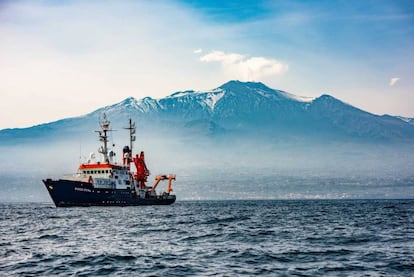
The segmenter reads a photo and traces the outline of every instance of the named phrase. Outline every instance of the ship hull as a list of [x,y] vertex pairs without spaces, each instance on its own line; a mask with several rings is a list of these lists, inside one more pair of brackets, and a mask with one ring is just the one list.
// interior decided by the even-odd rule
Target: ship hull
[[176,199],[175,195],[163,195],[155,197],[149,197],[142,198],[133,194],[130,189],[107,189],[95,188],[91,183],[78,181],[60,179],[56,180],[47,179],[43,181],[56,207],[88,206],[130,206],[153,205],[169,205],[174,203]]

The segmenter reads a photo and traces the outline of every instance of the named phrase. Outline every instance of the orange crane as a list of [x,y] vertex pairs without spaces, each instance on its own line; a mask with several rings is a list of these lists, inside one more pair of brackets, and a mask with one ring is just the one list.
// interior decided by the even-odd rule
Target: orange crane
[[152,187],[152,189],[154,192],[156,188],[161,180],[165,180],[168,179],[168,183],[166,192],[169,193],[172,191],[172,180],[175,180],[176,178],[176,176],[172,174],[168,174],[170,175],[158,175],[155,177],[155,181]]

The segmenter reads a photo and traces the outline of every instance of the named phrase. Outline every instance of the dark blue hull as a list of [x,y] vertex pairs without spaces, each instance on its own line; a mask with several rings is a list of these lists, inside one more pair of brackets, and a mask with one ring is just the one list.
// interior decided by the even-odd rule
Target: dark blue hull
[[95,188],[91,183],[61,179],[56,180],[47,179],[43,181],[52,199],[57,207],[84,206],[129,206],[152,205],[169,205],[174,203],[176,199],[175,195],[165,195],[154,197],[149,196],[145,198],[134,195],[130,189],[105,189]]

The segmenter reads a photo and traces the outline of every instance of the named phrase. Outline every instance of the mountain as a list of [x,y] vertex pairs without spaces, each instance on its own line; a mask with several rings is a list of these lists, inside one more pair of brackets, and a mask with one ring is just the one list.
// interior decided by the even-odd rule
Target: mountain
[[326,94],[316,98],[301,97],[268,87],[262,83],[231,81],[217,88],[206,91],[191,90],[176,92],[162,99],[147,97],[140,99],[130,97],[118,103],[104,107],[85,115],[34,126],[29,128],[0,130],[0,201],[51,201],[39,180],[46,178],[55,178],[76,171],[77,166],[100,146],[95,131],[99,128],[99,119],[105,112],[111,121],[110,146],[119,156],[127,142],[127,132],[123,129],[131,117],[137,124],[135,151],[145,150],[147,163],[154,174],[174,172],[178,176],[177,185],[173,188],[180,199],[325,198],[414,198],[414,147],[414,125],[412,119],[384,115],[380,116],[363,111]]
[[145,131],[167,133],[184,138],[193,138],[198,136],[204,138],[212,138],[230,136],[247,139],[260,137],[264,139],[275,140],[300,140],[335,141],[380,141],[391,142],[410,141],[414,140],[414,128],[413,119],[385,115],[379,116],[364,111],[343,102],[329,95],[323,95],[317,98],[301,97],[279,90],[272,89],[261,83],[251,82],[230,81],[215,89],[208,91],[198,91],[190,90],[177,92],[161,99],[155,99],[148,97],[139,100],[130,97],[119,103],[105,107],[83,116],[58,121],[22,129],[6,129],[0,131],[0,143],[5,144],[47,139],[62,139],[97,127],[98,118],[105,112],[112,121],[118,123],[118,127],[122,128],[122,123],[131,117],[137,120],[138,125]]

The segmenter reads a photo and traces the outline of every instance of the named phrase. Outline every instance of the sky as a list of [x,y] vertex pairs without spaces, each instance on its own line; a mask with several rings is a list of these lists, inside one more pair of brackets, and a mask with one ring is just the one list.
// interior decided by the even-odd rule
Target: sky
[[21,128],[88,113],[103,106],[114,104],[130,96],[139,99],[145,97],[162,98],[175,92],[192,89],[202,90],[215,88],[230,80],[253,81],[262,82],[272,88],[283,90],[296,95],[313,97],[329,94],[345,102],[372,113],[414,117],[414,1],[385,0],[309,1],[290,0],[220,1],[213,0],[91,1],[52,0],[46,1],[0,1],[0,128]]

